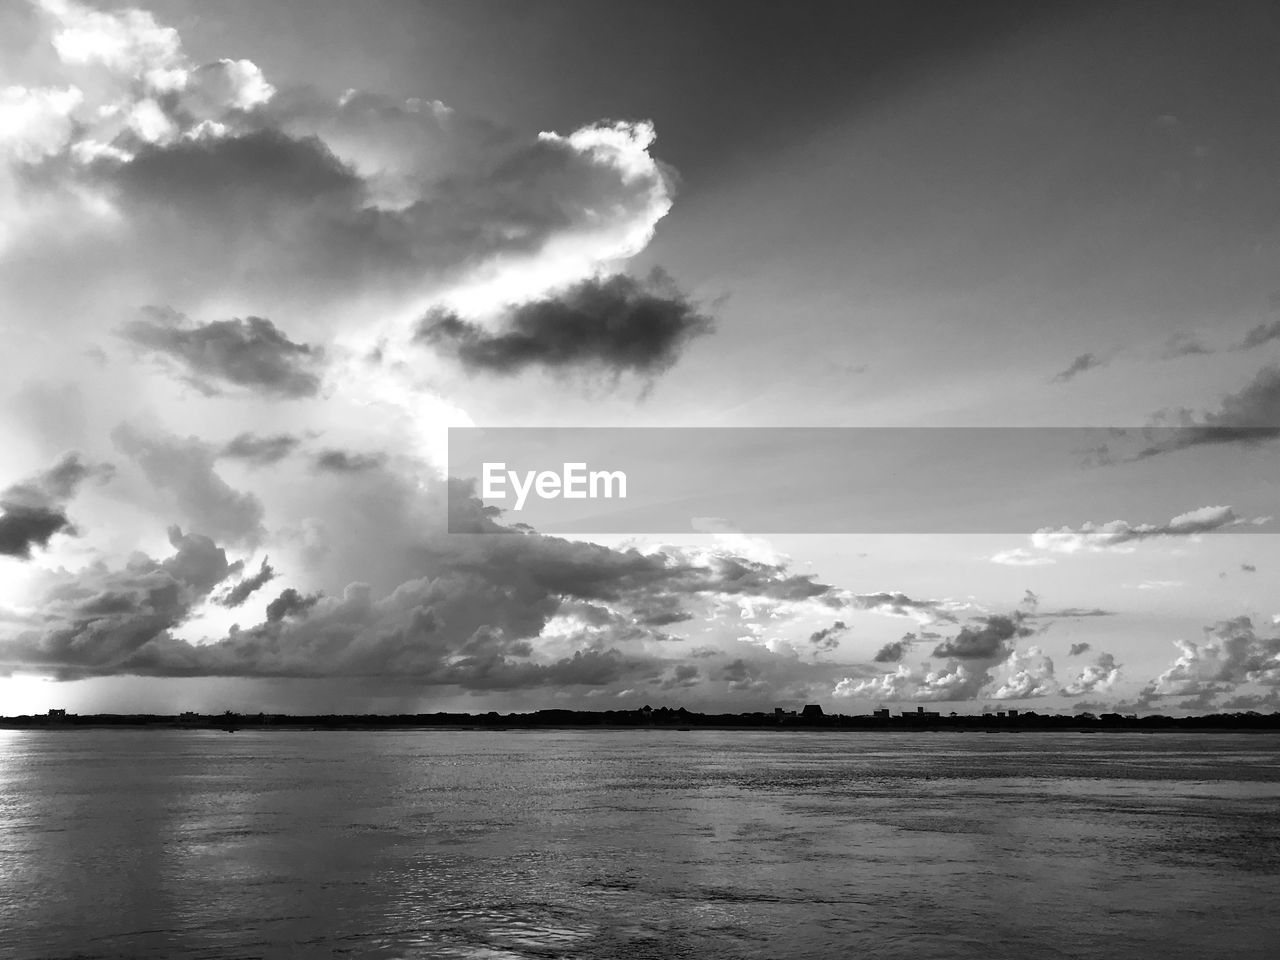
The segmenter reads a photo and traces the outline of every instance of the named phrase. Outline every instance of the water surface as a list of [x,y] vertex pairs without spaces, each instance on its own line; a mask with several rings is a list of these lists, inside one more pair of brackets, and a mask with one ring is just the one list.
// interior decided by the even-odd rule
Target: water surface
[[17,960],[72,958],[426,957],[461,958],[867,958],[1272,958],[1280,938],[1280,737],[1268,734],[1145,734],[585,731],[242,731],[53,730],[0,732],[0,955]]

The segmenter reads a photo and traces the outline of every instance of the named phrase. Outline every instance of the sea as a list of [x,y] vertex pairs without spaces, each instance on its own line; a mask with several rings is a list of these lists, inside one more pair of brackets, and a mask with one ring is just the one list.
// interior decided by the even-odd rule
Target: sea
[[863,958],[918,960],[1081,958],[1275,958],[1280,955],[1280,737],[1275,734],[621,730],[240,731],[63,729],[0,732],[0,956],[9,960],[116,958],[417,958],[617,960]]

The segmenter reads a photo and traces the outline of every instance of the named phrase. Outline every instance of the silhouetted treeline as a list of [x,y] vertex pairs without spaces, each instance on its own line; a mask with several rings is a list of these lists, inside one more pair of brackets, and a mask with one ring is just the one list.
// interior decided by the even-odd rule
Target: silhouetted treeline
[[455,713],[339,715],[238,714],[200,714],[189,712],[180,715],[120,714],[75,715],[53,710],[47,715],[0,717],[0,728],[131,727],[221,729],[229,730],[261,728],[306,729],[449,728],[461,729],[522,729],[599,727],[615,728],[724,729],[809,729],[891,731],[895,730],[1030,731],[1280,730],[1280,713],[1263,714],[1251,711],[1180,717],[1109,714],[1041,714],[1031,711],[1002,714],[953,715],[919,712],[890,715],[883,710],[871,715],[828,715],[811,706],[800,713],[779,711],[730,714],[699,714],[680,708],[593,711],[550,709],[524,713]]

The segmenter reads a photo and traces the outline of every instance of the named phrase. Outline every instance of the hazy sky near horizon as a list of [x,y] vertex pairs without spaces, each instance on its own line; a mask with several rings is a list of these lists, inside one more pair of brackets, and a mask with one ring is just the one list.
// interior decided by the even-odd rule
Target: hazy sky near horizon
[[[34,0],[0,10],[0,691],[0,710],[409,710],[672,705],[740,711],[815,702],[838,713],[926,701],[965,712],[998,703],[1037,709],[1275,709],[1280,672],[1277,439],[1233,430],[1280,428],[1280,13],[1272,3],[879,3],[469,2],[82,3]],[[717,533],[591,537],[446,532],[445,428],[467,426],[1182,427],[1179,439],[1126,464],[1089,467],[1129,478],[1123,511],[1062,517],[1063,501],[1025,534],[739,535],[728,515]],[[973,446],[974,485],[1003,493],[1038,475]],[[952,494],[933,482],[922,517]]]

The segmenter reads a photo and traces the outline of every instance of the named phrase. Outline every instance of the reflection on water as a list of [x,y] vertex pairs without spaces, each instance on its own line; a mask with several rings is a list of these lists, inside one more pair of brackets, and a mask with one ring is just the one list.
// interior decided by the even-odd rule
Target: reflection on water
[[992,958],[1273,957],[1280,926],[1273,902],[1280,870],[1280,739],[1270,735],[1109,735],[771,732],[341,732],[69,731],[0,732],[0,954],[14,958],[429,957],[510,960],[517,958]]

